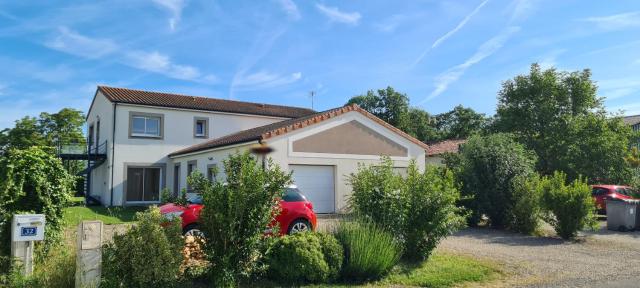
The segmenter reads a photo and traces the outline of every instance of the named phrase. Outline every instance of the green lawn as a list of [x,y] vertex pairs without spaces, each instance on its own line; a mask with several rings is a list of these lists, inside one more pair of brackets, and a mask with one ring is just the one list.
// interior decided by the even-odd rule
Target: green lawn
[[76,227],[82,220],[101,220],[105,224],[116,224],[132,222],[134,221],[135,212],[146,210],[146,207],[112,207],[92,206],[88,207],[80,206],[65,207],[64,216],[65,223],[67,227]]
[[500,271],[495,263],[491,263],[487,261],[482,261],[469,257],[447,253],[436,253],[427,261],[418,266],[398,265],[389,276],[378,283],[382,285],[399,285],[429,287],[449,287],[466,282],[482,282],[494,279],[500,275]]
[[450,287],[473,282],[485,282],[499,278],[502,274],[498,264],[469,257],[455,254],[439,252],[430,257],[430,259],[418,265],[398,264],[388,276],[378,282],[365,283],[358,285],[351,283],[339,283],[328,285],[312,285],[308,287],[377,287],[400,286],[429,287]]

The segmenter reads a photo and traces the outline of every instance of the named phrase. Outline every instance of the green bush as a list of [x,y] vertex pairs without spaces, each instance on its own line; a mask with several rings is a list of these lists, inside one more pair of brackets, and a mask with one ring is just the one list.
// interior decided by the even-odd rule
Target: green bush
[[135,215],[139,223],[124,234],[114,236],[112,243],[106,244],[103,248],[103,269],[102,274],[103,280],[101,286],[106,287],[168,287],[176,284],[182,257],[181,250],[184,244],[181,234],[180,221],[170,221],[164,229],[161,225],[167,221],[161,214],[157,207],[152,207],[144,212],[139,212]]
[[320,233],[316,233],[317,237],[319,238],[325,260],[329,268],[328,279],[330,281],[337,279],[340,273],[343,264],[344,256],[344,250],[342,246],[334,236],[330,234]]
[[338,225],[335,236],[342,245],[344,249],[345,256],[341,274],[343,279],[351,281],[358,281],[379,279],[386,275],[399,260],[402,254],[402,245],[395,240],[392,234],[379,227],[372,223],[364,222],[349,222],[343,221]]
[[509,210],[509,216],[507,226],[511,229],[515,231],[527,234],[532,234],[538,230],[542,216],[542,208],[541,199],[543,192],[542,182],[537,173],[535,173],[528,176],[519,176],[514,179],[513,184],[513,208]]
[[282,237],[276,240],[271,247],[266,255],[268,267],[268,275],[273,280],[286,283],[321,283],[327,281],[329,274],[329,267],[324,257],[320,240],[315,233],[295,233],[297,234]]
[[384,158],[382,162],[375,166],[360,166],[357,173],[350,175],[349,180],[353,188],[353,193],[350,199],[350,206],[356,214],[369,220],[396,236],[399,243],[403,244],[404,258],[411,261],[419,261],[427,258],[440,240],[464,226],[464,219],[463,210],[455,205],[461,196],[454,181],[453,174],[448,170],[431,166],[427,167],[424,173],[419,172],[415,162],[410,163],[406,178],[394,172],[393,163],[389,158]]
[[10,227],[13,215],[21,212],[45,214],[47,225],[45,233],[44,249],[39,249],[46,254],[51,246],[58,243],[62,236],[64,208],[67,204],[74,190],[75,178],[66,172],[60,160],[44,148],[40,147],[32,147],[22,150],[12,149],[0,157],[0,256],[10,254]]
[[553,226],[557,234],[564,239],[570,239],[575,237],[578,231],[589,227],[595,229],[597,222],[595,216],[596,207],[593,199],[591,195],[591,189],[585,180],[580,177],[569,184],[566,184],[566,174],[555,171],[552,177],[546,177],[543,181],[544,192],[542,197],[544,206],[547,212],[546,221]]
[[195,191],[202,193],[204,206],[200,215],[200,227],[206,236],[205,251],[209,261],[213,264],[210,271],[210,277],[213,285],[217,287],[225,287],[236,286],[242,278],[248,278],[255,272],[262,257],[261,252],[261,246],[265,243],[263,233],[278,213],[279,205],[279,198],[287,185],[291,183],[291,175],[284,172],[270,160],[264,170],[249,153],[231,155],[224,163],[226,178],[226,184],[217,181],[211,182],[198,172],[189,176],[189,182]]
[[488,216],[491,226],[501,228],[508,227],[511,217],[518,214],[511,213],[514,206],[514,179],[521,177],[527,177],[533,173],[536,160],[535,154],[513,140],[509,134],[495,134],[487,136],[472,136],[461,148],[462,167],[459,178],[462,182],[463,188],[464,205],[471,210],[472,216],[469,220],[470,225],[477,225],[483,215]]

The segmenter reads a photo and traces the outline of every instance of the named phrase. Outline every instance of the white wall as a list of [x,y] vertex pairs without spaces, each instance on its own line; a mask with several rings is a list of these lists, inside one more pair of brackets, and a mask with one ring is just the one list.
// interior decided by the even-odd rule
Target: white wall
[[[394,167],[407,167],[413,158],[421,171],[425,168],[425,153],[424,148],[389,130],[357,112],[350,112],[337,117],[312,126],[294,131],[275,138],[267,139],[266,144],[275,149],[269,156],[286,171],[289,171],[289,165],[301,164],[312,165],[329,165],[334,166],[335,175],[335,205],[337,212],[344,212],[348,198],[351,193],[351,189],[346,180],[346,176],[357,171],[358,163],[371,164],[378,164],[380,156],[352,155],[339,155],[327,154],[322,157],[317,155],[307,156],[302,153],[297,152],[292,155],[290,142],[299,137],[312,133],[316,133],[340,124],[355,120],[363,123],[377,132],[408,148],[408,157],[394,157]],[[210,163],[219,163],[230,154],[247,149],[256,142],[241,146],[178,157],[171,160],[175,163],[180,162],[182,169],[181,175],[183,187],[186,180],[186,162],[197,159],[198,168],[202,173],[206,173],[206,165]],[[220,164],[218,168],[223,169]]]
[[110,184],[111,178],[110,167],[112,155],[111,155],[113,143],[112,139],[113,119],[113,105],[102,93],[98,92],[93,102],[93,105],[87,117],[87,132],[91,124],[94,125],[94,131],[96,131],[98,119],[100,120],[99,143],[94,143],[94,145],[99,145],[105,141],[107,141],[107,161],[92,171],[90,177],[91,184],[90,191],[90,195],[104,201],[110,193]]
[[426,159],[426,164],[429,165],[433,165],[442,167],[445,166],[444,162],[444,158],[438,155],[434,155],[436,156],[427,156]]
[[[118,104],[116,111],[116,134],[115,138],[116,148],[114,162],[114,194],[113,205],[123,205],[123,180],[125,176],[124,167],[126,163],[147,164],[166,164],[166,173],[162,176],[165,180],[166,187],[173,189],[173,163],[168,159],[167,155],[178,150],[216,138],[233,133],[283,120],[282,118],[229,114],[201,111],[148,107]],[[129,137],[129,116],[131,111],[136,112],[164,114],[164,124],[163,139],[142,139]],[[194,117],[204,117],[209,119],[209,139],[195,138],[193,134]],[[186,177],[186,161],[181,167],[182,171],[181,176]]]

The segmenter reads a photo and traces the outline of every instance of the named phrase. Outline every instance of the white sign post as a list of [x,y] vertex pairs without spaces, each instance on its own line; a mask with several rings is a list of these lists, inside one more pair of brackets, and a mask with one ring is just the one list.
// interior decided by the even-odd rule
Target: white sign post
[[31,275],[33,271],[33,259],[34,241],[40,241],[44,240],[45,224],[45,215],[41,214],[22,214],[20,215],[14,215],[12,223],[12,234],[11,253],[12,257],[17,259],[23,266],[23,275]]

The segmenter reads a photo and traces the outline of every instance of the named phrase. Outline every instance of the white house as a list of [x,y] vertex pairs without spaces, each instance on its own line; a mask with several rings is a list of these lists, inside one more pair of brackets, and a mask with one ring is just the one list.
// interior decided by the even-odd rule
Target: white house
[[186,187],[186,175],[196,170],[210,176],[211,167],[216,166],[222,171],[222,160],[239,151],[244,151],[257,144],[267,145],[275,150],[268,156],[284,169],[293,172],[294,181],[313,203],[318,213],[331,213],[343,211],[346,207],[346,200],[351,191],[345,177],[356,170],[359,163],[377,163],[381,155],[390,156],[399,170],[405,169],[413,158],[422,169],[424,165],[426,145],[354,105],[318,112],[304,108],[252,103],[112,87],[98,86],[87,116],[89,144],[88,195],[106,206],[151,204],[160,202],[160,190],[168,186],[174,193]]

